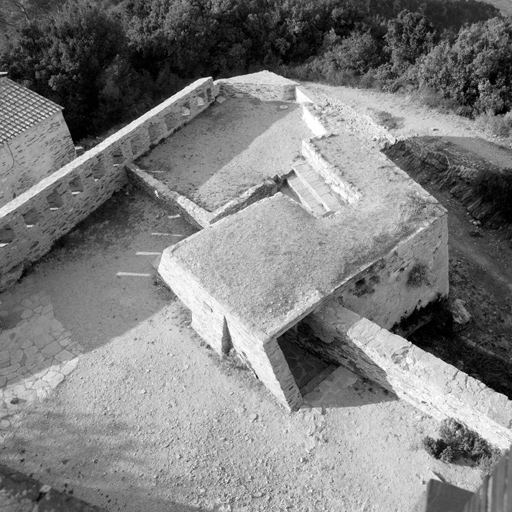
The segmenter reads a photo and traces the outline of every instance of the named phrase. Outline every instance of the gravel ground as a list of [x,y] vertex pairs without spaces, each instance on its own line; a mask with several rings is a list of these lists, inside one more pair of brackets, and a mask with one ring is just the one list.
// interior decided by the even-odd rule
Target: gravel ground
[[409,512],[431,478],[441,477],[466,489],[474,490],[482,479],[479,470],[458,466],[447,466],[428,457],[420,445],[423,436],[435,434],[437,424],[406,403],[364,380],[350,381],[337,400],[324,409],[313,404],[292,415],[283,410],[254,376],[231,359],[221,360],[191,331],[189,313],[168,291],[154,284],[151,262],[156,254],[194,231],[180,217],[170,217],[139,192],[122,191],[64,239],[26,278],[32,287],[50,295],[57,319],[85,349],[76,369],[43,401],[26,406],[10,418],[15,427],[1,429],[1,461],[55,487],[112,511],[328,511]]

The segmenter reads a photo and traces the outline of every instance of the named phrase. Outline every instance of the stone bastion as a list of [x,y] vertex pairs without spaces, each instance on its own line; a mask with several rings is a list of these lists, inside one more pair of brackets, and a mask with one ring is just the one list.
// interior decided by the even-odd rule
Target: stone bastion
[[[448,294],[448,238],[446,210],[379,150],[395,141],[387,131],[345,105],[334,121],[314,95],[294,82],[267,72],[214,81],[210,78],[198,80],[0,209],[0,291],[17,280],[26,265],[47,253],[55,242],[129,181],[146,191],[166,208],[183,216],[200,231],[163,252],[157,271],[192,314],[192,327],[220,355],[234,350],[284,407],[294,410],[301,406],[303,397],[280,345],[284,339],[333,364],[348,366],[437,418],[455,417],[501,447],[508,447],[512,440],[512,404],[507,398],[387,330],[415,311]],[[201,146],[202,137],[214,138],[218,152]],[[268,122],[254,127],[260,117]]]

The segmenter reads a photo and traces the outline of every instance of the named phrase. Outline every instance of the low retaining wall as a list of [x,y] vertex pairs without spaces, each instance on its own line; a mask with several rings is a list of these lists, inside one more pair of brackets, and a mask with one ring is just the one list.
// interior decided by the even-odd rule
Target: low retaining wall
[[107,200],[112,194],[127,182],[125,166],[146,152],[152,147],[208,107],[213,100],[213,82],[210,77],[195,82],[128,125],[86,153],[60,169],[0,209],[0,291],[9,287],[20,277],[25,264],[35,261],[49,251],[55,241],[64,235]]
[[0,464],[0,510],[6,512],[10,511],[15,512],[33,512],[37,511],[58,512],[106,512],[103,508],[91,505],[70,495],[59,492],[48,485],[43,485],[38,481],[12,469]]
[[223,206],[212,212],[211,224],[216,222],[223,218],[233,214],[262,199],[273,195],[279,191],[282,185],[283,180],[277,176],[273,179],[266,179],[261,183],[250,188],[241,195],[241,196],[230,201]]
[[502,449],[508,448],[512,442],[512,402],[505,396],[490,389],[480,382],[412,344],[405,339],[393,334],[370,321],[341,306],[335,301],[330,301],[320,312],[312,314],[305,319],[306,326],[301,325],[294,331],[287,333],[286,337],[330,361],[346,365],[407,401],[424,412],[440,420],[451,417],[462,422],[488,440]]
[[324,127],[319,118],[316,114],[315,107],[307,103],[302,103],[302,108],[303,114],[302,118],[304,121],[307,127],[311,130],[315,137],[321,138],[330,134],[328,130]]
[[232,200],[213,212],[209,212],[186,197],[171,189],[145,171],[133,164],[128,164],[127,169],[128,179],[138,188],[145,192],[166,208],[181,215],[191,224],[200,229],[207,227],[223,218],[235,213],[264,198],[273,195],[279,191],[282,181],[279,177],[265,180],[261,183],[250,188],[239,197]]
[[153,177],[149,174],[132,163],[127,166],[127,173],[129,181],[135,186],[145,192],[163,206],[173,212],[179,214],[192,225],[200,229],[202,229],[210,225],[212,214],[184,196],[176,192],[171,190],[164,184]]

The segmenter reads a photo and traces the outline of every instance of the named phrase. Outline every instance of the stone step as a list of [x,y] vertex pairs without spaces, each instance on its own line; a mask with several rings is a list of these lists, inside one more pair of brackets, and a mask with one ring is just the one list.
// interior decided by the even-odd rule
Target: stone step
[[306,161],[300,161],[292,166],[293,169],[296,175],[303,184],[323,207],[328,212],[334,212],[339,210],[344,205],[341,201],[324,180]]
[[287,179],[288,184],[290,188],[298,197],[303,205],[315,215],[323,215],[328,212],[319,201],[303,183],[294,172]]

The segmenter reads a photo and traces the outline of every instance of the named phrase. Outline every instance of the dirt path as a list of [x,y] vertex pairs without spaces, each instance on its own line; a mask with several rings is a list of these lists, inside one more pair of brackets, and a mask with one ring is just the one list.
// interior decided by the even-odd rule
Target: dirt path
[[449,113],[441,113],[424,106],[417,102],[409,95],[392,94],[373,90],[326,86],[321,84],[305,83],[306,87],[317,92],[340,100],[361,112],[378,119],[378,112],[385,112],[392,115],[397,126],[389,131],[396,136],[412,137],[427,136],[445,137],[449,140],[458,137],[468,139],[475,137],[510,147],[512,147],[512,141],[495,137],[480,129],[474,121]]
[[1,429],[1,461],[49,484],[112,511],[151,512],[174,511],[340,511],[355,512],[410,511],[431,478],[441,475],[448,481],[473,491],[482,477],[478,470],[446,465],[431,459],[420,446],[422,436],[436,432],[436,422],[376,387],[359,379],[348,379],[345,390],[326,408],[306,408],[292,415],[285,413],[252,375],[229,361],[220,361],[190,329],[188,312],[166,291],[153,284],[151,262],[157,252],[193,232],[180,218],[170,218],[138,192],[119,194],[70,235],[17,288],[21,294],[27,285],[51,295],[56,317],[85,349],[77,367],[45,401],[12,411],[15,428]]

